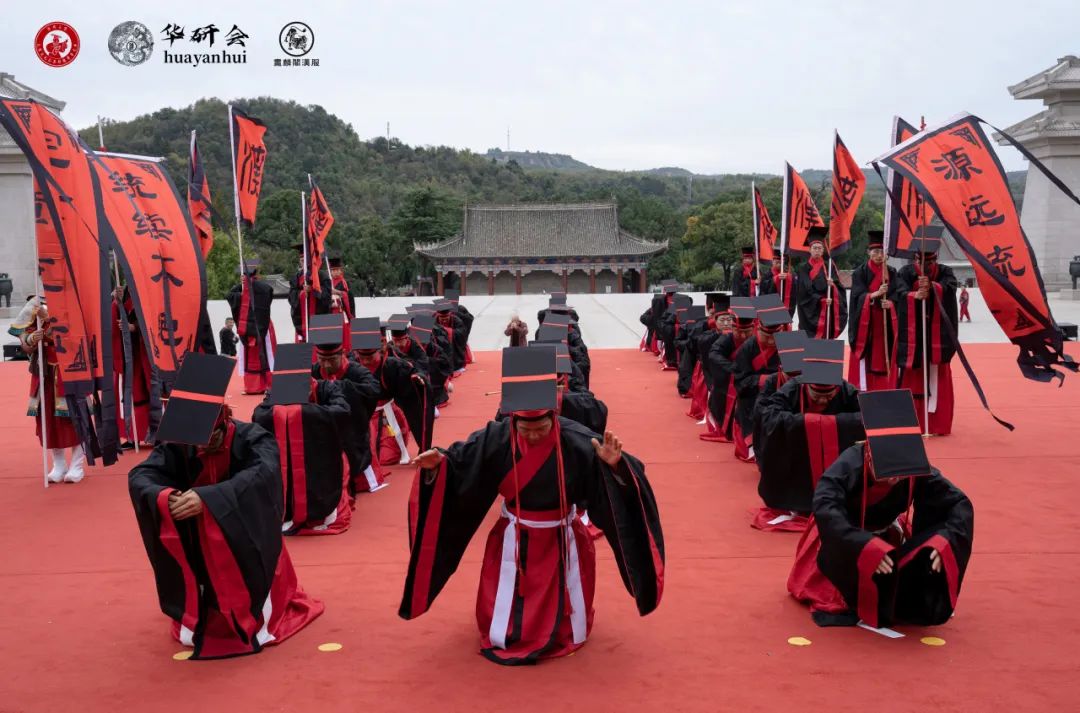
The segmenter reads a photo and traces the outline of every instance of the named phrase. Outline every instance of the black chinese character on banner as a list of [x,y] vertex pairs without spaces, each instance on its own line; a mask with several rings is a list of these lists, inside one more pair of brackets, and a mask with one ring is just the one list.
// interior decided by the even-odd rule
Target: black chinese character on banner
[[151,277],[152,281],[160,283],[163,279],[177,287],[183,286],[184,282],[180,279],[168,272],[167,267],[167,262],[174,261],[174,258],[165,257],[159,254],[154,254],[152,258],[161,262],[161,269],[159,273]]
[[141,177],[136,176],[131,173],[126,173],[122,176],[116,172],[112,172],[110,178],[114,184],[113,192],[126,192],[133,198],[139,197],[152,200],[157,198],[157,194],[148,192],[144,190],[145,182]]
[[858,184],[856,181],[846,176],[839,177],[840,185],[840,192],[839,199],[841,204],[845,210],[851,206],[857,192]]
[[208,39],[210,48],[214,45],[215,34],[221,31],[213,24],[209,24],[209,25],[195,29],[192,33],[191,40],[196,43],[201,43],[204,39]]
[[266,151],[264,147],[245,144],[243,148],[244,154],[241,166],[240,182],[244,190],[251,195],[259,195],[266,156]]
[[1005,220],[1005,216],[1001,214],[995,209],[986,209],[990,202],[981,194],[970,197],[970,201],[966,203],[965,217],[966,217],[969,227],[984,226],[994,226],[1002,224]]
[[139,211],[133,215],[132,220],[136,223],[135,235],[148,235],[153,239],[158,240],[162,239],[167,240],[171,240],[172,230],[166,228],[168,222],[156,213],[152,213],[146,214]]
[[35,223],[37,224],[48,225],[49,223],[45,216],[45,196],[43,191],[38,190],[34,192],[35,215]]
[[[164,312],[160,312],[158,319],[158,337],[161,343],[167,346],[172,347],[178,346],[182,340],[181,338],[170,338],[169,333],[175,334],[178,327],[178,321],[174,319],[169,320]],[[155,345],[155,353],[158,353],[157,346]]]
[[[56,151],[63,147],[63,138],[60,133],[44,129],[43,131],[46,145],[49,151]],[[61,168],[67,169],[70,165],[70,160],[66,159],[49,158],[49,162],[52,167]]]
[[974,166],[970,158],[962,148],[956,148],[942,154],[940,159],[931,159],[935,172],[943,173],[946,180],[958,180],[969,181],[972,174],[981,174],[982,170]]
[[170,48],[177,39],[183,39],[185,35],[185,28],[174,23],[169,23],[160,33],[170,42]]
[[1022,266],[1018,269],[1011,265],[1012,253],[1013,245],[1002,247],[998,245],[994,245],[992,252],[985,255],[1001,275],[1009,280],[1010,274],[1015,277],[1022,277],[1026,272],[1026,266]]
[[234,24],[232,28],[226,36],[227,46],[238,45],[246,47],[244,40],[249,39],[249,36]]

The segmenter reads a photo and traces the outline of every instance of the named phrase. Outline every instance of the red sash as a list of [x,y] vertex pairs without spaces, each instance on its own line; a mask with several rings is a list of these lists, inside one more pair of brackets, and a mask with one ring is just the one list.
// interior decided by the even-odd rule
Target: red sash
[[[304,523],[307,519],[306,489],[307,487],[304,452],[304,439],[301,407],[300,403],[273,407],[274,434],[280,453],[283,494],[286,503],[290,481],[293,495],[292,518],[293,523]],[[288,475],[291,468],[291,479]]]
[[250,283],[249,279],[246,275],[242,277],[241,286],[241,298],[238,313],[237,326],[238,334],[242,340],[247,334],[248,322],[250,311]]
[[[522,456],[516,463],[517,479],[514,478],[515,465],[506,473],[499,486],[499,492],[508,500],[514,500],[518,495],[538,473],[540,469],[552,454],[558,435],[557,430],[553,427],[550,437],[542,443],[524,450]],[[511,433],[511,438],[517,438],[516,434]]]

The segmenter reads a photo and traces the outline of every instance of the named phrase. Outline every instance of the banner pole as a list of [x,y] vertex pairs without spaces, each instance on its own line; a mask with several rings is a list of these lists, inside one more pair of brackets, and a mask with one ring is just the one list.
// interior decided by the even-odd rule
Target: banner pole
[[[133,406],[131,416],[131,427],[135,453],[137,454],[141,451],[139,445],[140,440],[137,428],[137,422],[134,408]],[[120,274],[118,265],[118,261],[113,251],[112,256],[115,284],[118,289],[120,286]],[[124,308],[121,301],[116,308],[121,309]],[[131,370],[134,374],[134,363]],[[134,352],[132,352],[132,358],[135,358]],[[125,384],[125,389],[128,387]]]
[[753,272],[757,274],[758,278],[755,283],[754,296],[760,295],[761,287],[759,244],[759,221],[757,209],[755,181],[752,181],[751,188],[751,195],[753,226],[754,254],[755,258]]
[[301,190],[301,235],[303,250],[303,284],[301,290],[301,298],[303,305],[303,327],[304,333],[302,336],[303,343],[307,341],[308,328],[309,292],[308,294],[309,273],[308,260],[309,262],[308,245],[306,235],[307,231],[306,226],[307,217],[306,212],[305,193]]
[[785,289],[787,281],[784,277],[784,258],[787,247],[788,215],[789,207],[789,174],[790,166],[785,164],[784,180],[783,180],[781,237],[780,252],[780,294],[782,303],[786,306],[787,302],[785,295]]

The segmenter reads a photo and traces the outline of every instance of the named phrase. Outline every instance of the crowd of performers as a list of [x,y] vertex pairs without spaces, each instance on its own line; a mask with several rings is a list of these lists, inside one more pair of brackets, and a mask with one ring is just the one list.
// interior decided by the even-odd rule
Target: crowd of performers
[[[847,290],[823,257],[826,237],[820,232],[810,235],[810,259],[794,271],[781,272],[778,259],[770,276],[760,281],[752,249],[746,250],[731,293],[709,293],[701,307],[669,280],[640,319],[647,328],[640,349],[656,355],[662,370],[677,371],[676,392],[691,403],[687,415],[703,427],[699,439],[732,445],[733,458],[757,466],[759,503],[752,509],[751,526],[765,532],[800,533],[787,586],[792,597],[809,605],[814,621],[822,626],[863,624],[875,628],[899,624],[940,625],[951,617],[970,554],[973,535],[973,508],[967,497],[927,462],[924,436],[950,434],[953,414],[951,360],[956,348],[941,317],[942,310],[956,325],[957,280],[950,268],[937,262],[938,240],[915,241],[924,249],[899,271],[887,265],[879,232],[871,232],[867,261],[854,270]],[[847,348],[838,338],[848,328]]]
[[[155,580],[160,606],[171,621],[172,636],[200,659],[245,655],[284,641],[323,613],[324,604],[301,588],[283,537],[343,534],[350,527],[356,498],[388,486],[389,466],[414,462],[417,470],[407,510],[411,555],[399,613],[408,620],[425,613],[441,590],[497,496],[501,496],[501,517],[488,536],[476,608],[483,656],[512,666],[570,654],[584,644],[593,624],[596,538],[607,537],[625,584],[643,616],[658,606],[663,588],[663,540],[656,504],[642,465],[607,428],[607,406],[589,390],[590,360],[575,313],[563,295],[554,295],[531,339],[523,322],[516,320],[512,344],[502,355],[501,400],[491,421],[461,442],[434,448],[434,421],[451,402],[455,382],[473,360],[468,341],[473,318],[452,289],[435,302],[414,304],[386,319],[361,315],[337,260],[317,290],[300,274],[289,296],[297,343],[278,344],[270,314],[273,291],[261,276],[258,260],[248,259],[242,281],[228,295],[233,318],[219,334],[223,354],[188,352],[165,401],[157,433],[147,434],[145,386],[134,381],[143,371],[121,371],[135,386],[135,417],[119,427],[150,450],[129,473],[129,492]],[[81,480],[84,459],[61,395],[55,357],[45,303],[31,299],[12,329],[30,355],[44,354],[45,404],[31,400],[31,415],[43,408],[56,463],[66,463],[63,447],[74,451],[58,480]],[[238,370],[245,394],[263,396],[248,422],[238,419],[224,400],[230,381]],[[113,316],[135,337],[134,312],[118,290]],[[34,355],[32,392],[36,397],[39,368]]]

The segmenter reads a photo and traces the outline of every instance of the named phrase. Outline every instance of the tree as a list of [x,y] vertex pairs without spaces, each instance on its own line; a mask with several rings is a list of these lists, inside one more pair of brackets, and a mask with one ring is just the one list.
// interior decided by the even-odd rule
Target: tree
[[239,282],[239,256],[236,244],[231,236],[221,231],[214,231],[214,243],[206,261],[207,295],[208,299],[223,299],[230,289]]
[[730,270],[739,260],[741,246],[753,243],[752,207],[747,195],[726,194],[703,208],[699,213],[688,218],[686,224],[686,231],[682,239],[684,250],[681,261],[681,275],[696,285],[713,286],[717,276],[722,276],[723,285],[730,285]]

